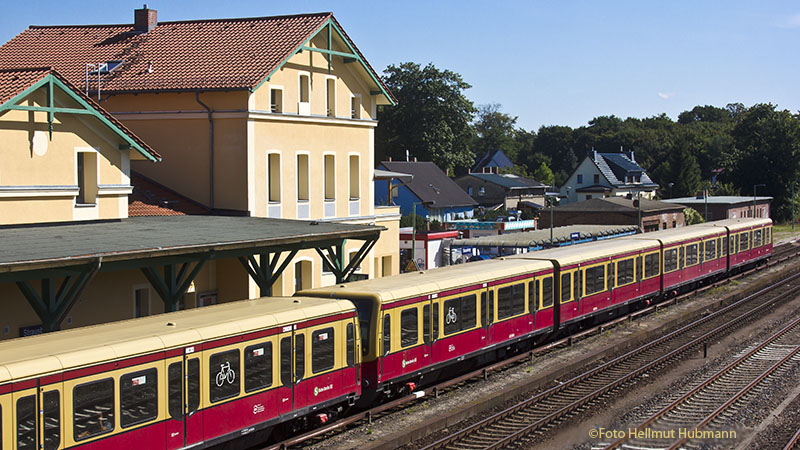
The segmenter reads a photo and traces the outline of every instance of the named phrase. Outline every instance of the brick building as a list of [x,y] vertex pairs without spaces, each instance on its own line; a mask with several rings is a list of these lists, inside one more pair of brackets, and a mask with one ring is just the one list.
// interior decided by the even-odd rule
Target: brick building
[[[706,216],[706,208],[708,214],[707,221],[721,220],[725,219],[753,217],[754,211],[754,198],[745,196],[709,196],[705,198],[701,195],[696,197],[687,197],[664,200],[664,202],[684,205],[697,211],[702,216]],[[755,217],[770,217],[770,206],[772,198],[767,196],[761,197],[755,197]]]
[[[616,225],[637,225],[640,210],[635,205],[634,200],[621,197],[609,197],[607,198],[597,198],[555,207],[553,211],[553,223],[557,227],[580,224]],[[683,210],[683,205],[645,199],[641,199],[641,226],[645,232],[685,226],[685,221]],[[540,228],[550,228],[550,213],[544,209],[540,217]]]

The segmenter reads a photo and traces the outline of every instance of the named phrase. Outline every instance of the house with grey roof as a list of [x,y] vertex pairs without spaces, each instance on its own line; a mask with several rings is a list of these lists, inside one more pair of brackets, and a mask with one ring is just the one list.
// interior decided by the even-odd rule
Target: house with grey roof
[[[401,161],[384,161],[379,164],[378,169],[407,175],[404,180],[399,177],[375,180],[375,204],[395,204],[400,206],[401,214],[406,215],[415,210],[417,215],[441,222],[472,218],[474,206],[478,204],[440,169],[433,162]],[[386,183],[392,183],[391,190]],[[386,197],[391,194],[391,200]]]
[[651,180],[645,171],[635,160],[633,151],[622,153],[601,153],[591,150],[586,157],[578,166],[560,189],[560,193],[563,198],[562,203],[569,203],[599,198],[619,196],[624,197],[641,195],[642,198],[653,199],[656,190],[659,186]]
[[522,206],[534,209],[541,208],[544,203],[545,193],[548,186],[540,182],[512,174],[480,173],[470,173],[454,180],[466,193],[480,205],[486,207],[492,207],[500,205],[507,209],[516,209]]
[[[553,222],[555,227],[583,224],[610,225],[630,225],[639,226],[645,232],[681,227],[685,225],[684,206],[679,204],[646,199],[636,200],[618,196],[611,196],[606,198],[594,198],[589,200],[560,205],[553,209]],[[540,219],[540,228],[550,228],[550,214],[541,214]]]
[[684,205],[695,210],[708,221],[750,217],[770,217],[770,205],[773,198],[769,196],[760,196],[756,197],[748,196],[710,196],[704,197],[702,194],[695,197],[686,197],[663,200],[664,202]]
[[495,149],[486,152],[477,159],[475,165],[470,169],[470,173],[498,173],[502,170],[512,169],[514,167],[514,163],[510,159],[501,149]]

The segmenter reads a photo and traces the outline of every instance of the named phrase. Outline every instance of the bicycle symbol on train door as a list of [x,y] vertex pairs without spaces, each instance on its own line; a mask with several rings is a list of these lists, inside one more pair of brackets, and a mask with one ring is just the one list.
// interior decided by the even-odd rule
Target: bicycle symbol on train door
[[220,372],[216,376],[216,384],[219,388],[224,384],[227,379],[228,384],[233,384],[236,376],[235,371],[231,369],[230,362],[225,363],[220,365]]
[[457,319],[457,316],[454,310],[454,307],[450,307],[446,316],[446,324],[456,323]]

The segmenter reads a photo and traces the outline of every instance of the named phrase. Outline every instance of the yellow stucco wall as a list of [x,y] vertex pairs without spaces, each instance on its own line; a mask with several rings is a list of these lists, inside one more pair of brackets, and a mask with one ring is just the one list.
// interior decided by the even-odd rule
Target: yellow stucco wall
[[[48,128],[47,114],[43,112],[20,111],[12,110],[0,114],[0,148],[3,156],[0,160],[0,224],[13,224],[80,220],[85,219],[110,219],[127,217],[127,196],[124,186],[129,186],[130,150],[119,150],[121,139],[98,120],[90,116],[56,113],[51,137]],[[95,207],[76,207],[77,179],[77,152],[87,151],[96,164],[91,170],[97,174],[86,184],[98,187]],[[20,104],[28,106],[44,106],[44,95],[38,89]],[[57,104],[74,107],[62,93],[56,96]]]

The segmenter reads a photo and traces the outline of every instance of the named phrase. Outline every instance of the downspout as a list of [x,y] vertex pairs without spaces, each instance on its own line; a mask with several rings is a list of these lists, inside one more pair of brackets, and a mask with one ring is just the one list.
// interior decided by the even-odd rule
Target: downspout
[[214,199],[214,127],[212,115],[213,111],[210,107],[201,101],[199,96],[200,92],[198,89],[195,93],[197,103],[206,109],[208,115],[209,129],[209,207],[211,210],[215,210]]

